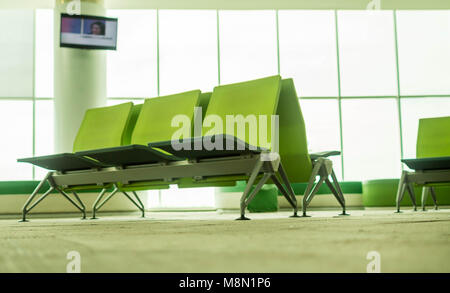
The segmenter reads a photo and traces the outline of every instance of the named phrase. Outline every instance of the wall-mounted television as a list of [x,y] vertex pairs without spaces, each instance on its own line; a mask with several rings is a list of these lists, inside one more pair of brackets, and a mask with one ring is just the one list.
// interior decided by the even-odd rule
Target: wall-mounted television
[[117,42],[117,18],[110,18],[86,15],[77,15],[61,14],[60,39],[60,47],[82,48],[87,49],[102,49],[115,50]]

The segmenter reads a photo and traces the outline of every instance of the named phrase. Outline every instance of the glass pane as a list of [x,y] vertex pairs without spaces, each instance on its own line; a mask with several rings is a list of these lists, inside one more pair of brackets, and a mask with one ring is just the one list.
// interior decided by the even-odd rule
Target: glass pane
[[107,97],[151,97],[157,95],[157,45],[156,14],[156,10],[108,10],[109,16],[118,18],[118,32],[117,51],[108,51],[107,60]]
[[282,77],[292,77],[295,83],[298,95],[301,96],[338,96],[336,45],[334,15],[333,11],[294,11],[279,11],[279,32],[280,54],[280,68]]
[[15,162],[19,158],[32,157],[32,151],[33,105],[32,101],[0,101],[0,120],[2,140],[0,147],[0,181],[5,180],[27,180],[32,179],[32,168],[30,164]]
[[[303,116],[305,121],[309,153],[327,151],[340,150],[339,112],[338,104],[338,100],[331,100],[310,99],[306,100],[300,100],[301,107]],[[333,167],[339,180],[342,178],[342,169],[340,156],[329,157],[333,162]],[[317,114],[320,108],[320,115]]]
[[341,94],[344,96],[397,95],[397,85],[395,47],[393,16],[393,11],[338,11],[338,18],[339,45],[340,53],[341,87]]
[[[35,152],[36,156],[54,154],[54,104],[53,100],[40,100],[36,101],[35,128]],[[36,166],[35,171],[35,179],[39,180],[49,171]]]
[[53,97],[53,76],[54,46],[54,42],[53,21],[54,17],[52,9],[36,9],[36,30],[35,37],[36,35],[35,62],[35,93],[36,97]]
[[401,11],[397,12],[399,52],[400,84],[402,95],[450,94],[450,10],[444,11]]
[[34,30],[33,26],[34,10],[0,10],[0,97],[33,97],[33,48]]
[[220,60],[221,84],[233,83],[277,74],[278,70],[277,59],[277,51],[276,18],[275,11],[219,11]]
[[37,156],[42,155],[54,154],[54,102],[51,100],[40,100],[36,102],[36,119],[35,123],[36,131],[36,138],[35,136],[36,146],[35,151]]
[[216,11],[204,10],[199,11],[195,10],[159,10],[159,33],[160,55],[160,95],[170,94],[195,89],[199,89],[205,92],[210,91],[218,84],[218,77],[217,36],[217,26]]
[[161,203],[160,207],[164,208],[165,207],[214,207],[215,203],[214,198],[214,188],[207,187],[199,188],[186,188],[180,189],[176,186],[172,186],[167,190],[161,190]]
[[362,100],[351,99],[342,101],[344,165],[345,180],[360,180],[386,178],[398,178],[401,172],[399,126],[397,104],[395,99],[366,99]]
[[416,146],[418,130],[418,125],[419,119],[426,118],[446,116],[450,116],[450,98],[415,98],[403,99],[401,100],[402,120],[403,142],[404,158],[415,158],[416,154]]

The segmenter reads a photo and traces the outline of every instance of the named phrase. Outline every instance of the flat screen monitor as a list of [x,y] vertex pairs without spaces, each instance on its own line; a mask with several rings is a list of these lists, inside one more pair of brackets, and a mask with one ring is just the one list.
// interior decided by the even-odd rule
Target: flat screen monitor
[[60,39],[60,47],[82,48],[87,49],[102,49],[115,50],[117,42],[117,18],[110,18],[86,15],[77,15],[61,14]]

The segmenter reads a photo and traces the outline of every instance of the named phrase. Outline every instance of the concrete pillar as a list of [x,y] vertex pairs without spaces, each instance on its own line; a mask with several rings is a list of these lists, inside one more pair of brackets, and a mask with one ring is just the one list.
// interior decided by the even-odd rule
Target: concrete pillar
[[[54,116],[55,120],[55,153],[68,152],[72,152],[73,141],[79,128],[85,111],[89,108],[102,106],[106,105],[106,51],[102,50],[81,49],[71,48],[60,48],[60,13],[67,13],[67,5],[72,1],[64,0],[56,0],[54,14],[54,84],[55,112]],[[104,0],[81,0],[81,14],[105,16]]]

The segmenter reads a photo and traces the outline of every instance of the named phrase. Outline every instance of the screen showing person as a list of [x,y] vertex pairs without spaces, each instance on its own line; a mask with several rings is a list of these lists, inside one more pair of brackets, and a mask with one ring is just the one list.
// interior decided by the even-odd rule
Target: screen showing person
[[60,46],[64,47],[92,49],[108,49],[115,50],[117,41],[117,18],[108,18],[99,16],[75,15],[61,14]]
[[97,20],[85,20],[85,33],[93,35],[99,35],[104,36],[105,34],[105,21]]

